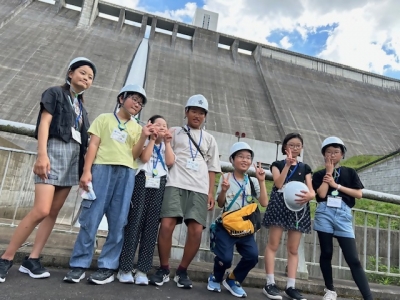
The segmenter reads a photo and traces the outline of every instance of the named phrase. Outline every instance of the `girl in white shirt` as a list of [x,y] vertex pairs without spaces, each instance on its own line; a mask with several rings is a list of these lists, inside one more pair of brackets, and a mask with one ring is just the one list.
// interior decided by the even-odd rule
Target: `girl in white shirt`
[[[168,168],[172,166],[175,160],[175,156],[171,147],[170,143],[172,136],[168,129],[165,119],[159,115],[154,115],[149,120],[156,128],[157,134],[153,134],[146,143],[142,153],[138,161],[138,167],[135,179],[135,186],[132,197],[130,211],[128,217],[128,222],[125,228],[124,244],[120,259],[119,271],[117,277],[121,283],[135,283],[139,285],[148,285],[147,272],[151,269],[158,229],[159,219],[168,172]],[[135,253],[140,240],[140,245],[136,272],[134,278],[132,272],[134,268],[134,261]]]

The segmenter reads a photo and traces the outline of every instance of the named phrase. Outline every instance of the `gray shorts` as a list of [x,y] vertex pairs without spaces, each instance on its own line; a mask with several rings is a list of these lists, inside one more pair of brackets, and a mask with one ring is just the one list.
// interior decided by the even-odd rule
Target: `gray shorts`
[[193,220],[200,224],[206,229],[206,224],[208,208],[207,205],[208,199],[208,195],[188,190],[182,189],[175,187],[168,186],[165,189],[160,218],[177,218],[177,224],[181,224],[183,220],[187,226],[189,220]]
[[52,138],[47,141],[47,152],[50,162],[50,172],[48,180],[42,180],[39,176],[35,175],[34,178],[34,184],[43,183],[52,185],[57,186],[73,186],[79,184],[79,173],[78,175],[79,161],[80,145],[72,140],[67,143],[59,139]]

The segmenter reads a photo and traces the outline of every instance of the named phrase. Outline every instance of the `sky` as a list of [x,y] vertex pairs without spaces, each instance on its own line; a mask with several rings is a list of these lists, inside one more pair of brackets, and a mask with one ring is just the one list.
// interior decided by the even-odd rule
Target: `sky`
[[152,0],[106,0],[109,2],[191,24],[197,6],[219,14],[218,26],[217,31],[223,33],[266,44],[347,65],[359,69],[394,78],[400,79],[400,4],[399,0],[249,0]]

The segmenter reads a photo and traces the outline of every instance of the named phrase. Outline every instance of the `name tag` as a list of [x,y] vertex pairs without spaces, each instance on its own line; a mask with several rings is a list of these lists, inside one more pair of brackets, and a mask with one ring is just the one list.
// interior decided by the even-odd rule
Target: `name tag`
[[155,178],[146,176],[146,180],[145,185],[146,188],[152,188],[159,189],[160,187],[160,178]]
[[196,161],[191,160],[193,159],[188,159],[187,161],[186,168],[189,169],[196,171],[200,170],[199,169],[199,163]]
[[282,187],[283,188],[278,189],[277,192],[282,193],[283,193],[285,186],[284,184]]
[[343,198],[339,197],[328,196],[327,201],[327,206],[329,207],[340,208],[342,204],[342,199]]
[[121,143],[125,143],[127,138],[127,133],[118,129],[114,129],[111,135],[111,138]]
[[78,131],[73,127],[71,127],[72,134],[72,138],[78,143],[81,144],[81,133]]

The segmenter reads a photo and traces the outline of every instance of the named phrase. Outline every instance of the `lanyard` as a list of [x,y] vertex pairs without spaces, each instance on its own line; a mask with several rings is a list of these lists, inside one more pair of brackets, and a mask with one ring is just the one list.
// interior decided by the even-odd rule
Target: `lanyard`
[[297,170],[299,163],[297,163],[295,167],[287,177],[286,176],[285,184],[289,182],[290,178],[294,175],[296,170]]
[[75,120],[75,129],[78,130],[79,128],[79,121],[82,115],[82,102],[78,100],[79,104],[79,114],[76,113],[76,111],[74,101],[73,102],[68,94],[68,97],[70,101],[71,105],[73,109],[73,110],[77,116]]
[[341,170],[340,167],[339,168],[334,170],[334,177],[335,183],[339,183],[338,182],[340,175]]
[[122,124],[119,119],[115,112],[114,111],[114,115],[118,122],[118,128],[122,131],[126,129],[126,125],[125,127],[126,123],[127,123],[131,120],[129,119],[124,123]]
[[246,198],[246,187],[248,180],[248,176],[246,173],[244,180],[243,185],[240,184],[235,177],[234,173],[232,173],[234,179],[237,184],[242,192],[242,207],[244,206],[244,202]]
[[[202,140],[202,131],[200,128],[200,138],[198,146],[196,150],[195,155],[193,155],[192,144],[192,143],[189,137],[188,136],[189,140],[189,144],[190,148],[191,156],[193,160],[194,161],[197,156],[197,155],[199,151]],[[187,129],[190,134],[190,129],[188,125],[187,128]]]
[[153,157],[153,175],[157,175],[158,173],[156,169],[159,159],[162,165],[164,170],[166,171],[166,169],[164,161],[161,154],[162,144],[161,142],[160,147],[158,147],[155,145],[154,144],[153,152],[155,152],[157,156],[157,157],[155,160]]

